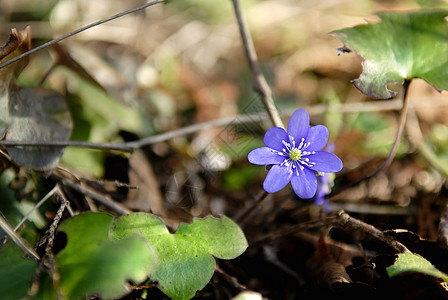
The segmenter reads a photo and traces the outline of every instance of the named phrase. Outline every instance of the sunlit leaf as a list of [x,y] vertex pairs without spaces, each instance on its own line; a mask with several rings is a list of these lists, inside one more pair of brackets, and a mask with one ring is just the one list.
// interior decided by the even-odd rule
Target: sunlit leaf
[[196,219],[190,224],[181,224],[175,233],[171,234],[161,220],[154,215],[143,213],[136,213],[117,218],[111,228],[110,235],[112,239],[121,240],[136,232],[146,238],[156,250],[160,259],[160,263],[156,269],[150,273],[150,279],[158,281],[158,286],[165,294],[174,299],[189,299],[193,297],[197,290],[201,290],[209,281],[214,273],[215,263],[213,256],[223,259],[232,259],[243,253],[247,247],[247,242],[242,231],[233,221],[226,217],[219,219],[208,217],[204,219]]
[[37,268],[37,264],[33,260],[24,258],[24,254],[22,250],[10,241],[0,249],[0,291],[1,299],[7,300],[11,299],[12,300],[22,299],[26,294],[31,285],[31,280]]
[[397,255],[398,257],[393,265],[387,268],[386,268],[389,278],[403,273],[416,272],[426,274],[435,277],[440,278],[448,283],[448,275],[440,271],[428,261],[424,258],[416,254],[408,253],[402,253]]
[[103,299],[119,298],[129,292],[125,283],[129,280],[138,283],[144,281],[148,273],[153,270],[157,260],[153,250],[143,238],[136,235],[130,235],[125,239],[118,241],[109,241],[108,233],[113,217],[104,213],[84,213],[66,220],[58,229],[67,235],[67,245],[56,257],[60,278],[60,289],[67,299],[79,299],[91,295],[99,295]]
[[379,13],[380,22],[374,23],[333,31],[332,34],[344,43],[344,48],[339,48],[341,52],[353,51],[361,55],[365,60],[363,64],[363,71],[359,78],[353,81],[354,85],[362,92],[372,98],[391,98],[397,94],[387,88],[387,84],[393,82],[402,83],[406,80],[417,78],[423,79],[439,90],[448,90],[448,25],[445,18],[448,14],[447,10],[423,10],[417,11],[394,13],[396,12]]

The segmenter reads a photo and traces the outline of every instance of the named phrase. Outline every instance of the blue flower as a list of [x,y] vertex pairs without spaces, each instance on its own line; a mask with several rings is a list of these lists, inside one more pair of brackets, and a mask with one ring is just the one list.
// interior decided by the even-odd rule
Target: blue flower
[[273,165],[270,169],[262,186],[266,192],[272,193],[280,191],[290,182],[295,193],[300,197],[304,199],[312,198],[316,194],[317,186],[317,180],[315,172],[331,173],[340,171],[343,166],[342,161],[335,155],[325,151],[321,151],[325,146],[328,140],[328,130],[325,126],[321,125],[310,127],[309,122],[309,116],[306,110],[302,109],[298,109],[293,114],[287,126],[287,131],[279,127],[274,127],[268,130],[264,137],[264,142],[266,146],[252,150],[248,155],[249,162],[258,165]]
[[[317,189],[316,196],[314,200],[315,204],[322,206],[324,211],[327,213],[331,212],[330,211],[330,206],[329,199],[327,196],[331,191],[331,190],[333,183],[330,179],[329,173],[321,173],[319,177],[318,178],[318,184]],[[329,143],[326,147],[326,151],[332,153],[334,152],[334,143]]]

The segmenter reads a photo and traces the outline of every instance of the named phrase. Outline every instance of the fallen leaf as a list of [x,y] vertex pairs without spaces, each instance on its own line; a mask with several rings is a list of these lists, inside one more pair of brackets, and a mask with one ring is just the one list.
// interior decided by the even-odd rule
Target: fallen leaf
[[[30,26],[26,26],[23,30],[18,30],[12,27],[10,36],[8,42],[2,47],[0,47],[0,64],[15,57],[31,49],[31,30]],[[26,57],[20,60],[1,69],[0,70],[0,81],[4,84],[8,85],[11,80],[15,81],[15,80],[20,73],[25,67],[28,63],[29,59],[30,58]]]
[[[14,141],[67,141],[71,135],[72,127],[71,116],[64,98],[57,93],[37,87],[20,89],[10,95],[8,106],[9,118],[9,122],[5,140]],[[47,170],[54,168],[57,164],[64,151],[65,147],[18,147],[12,146],[7,148],[8,152],[16,163],[22,166],[30,169]]]
[[[15,85],[16,79],[29,62],[27,57],[0,69],[0,135],[8,141],[67,141],[71,135],[72,127],[71,116],[64,98],[60,94],[37,87],[23,89]],[[21,166],[29,169],[46,170],[54,168],[58,163],[64,151],[65,147],[18,147],[12,146],[6,148],[14,161]],[[0,63],[13,58],[31,49],[31,29],[27,25],[21,32],[13,27],[9,40],[0,50]]]

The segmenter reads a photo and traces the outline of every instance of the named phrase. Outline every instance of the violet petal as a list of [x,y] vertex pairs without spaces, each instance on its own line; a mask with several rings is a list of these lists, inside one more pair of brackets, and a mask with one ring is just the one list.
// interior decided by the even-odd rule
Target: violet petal
[[277,192],[283,189],[289,182],[291,178],[292,174],[292,173],[289,167],[277,165],[274,165],[269,171],[264,181],[263,186],[264,190],[269,193],[272,193]]
[[266,165],[279,164],[283,162],[286,158],[281,156],[277,153],[273,153],[272,149],[268,147],[260,147],[262,148],[257,148],[251,151],[248,155],[248,159],[250,163],[258,165]]
[[311,167],[307,167],[310,169],[315,171],[329,173],[338,172],[342,169],[343,165],[342,161],[335,155],[331,153],[324,151],[319,151],[314,154],[305,156],[302,157],[305,158],[309,158],[309,162],[312,163],[316,163]]
[[321,125],[318,125],[314,126],[309,129],[308,134],[305,140],[308,144],[308,141],[310,144],[308,148],[306,148],[306,151],[320,151],[324,148],[327,143],[329,134],[328,130],[325,126]]
[[266,133],[264,137],[264,142],[266,146],[276,150],[281,151],[285,146],[283,145],[283,141],[288,141],[286,131],[282,128],[278,127],[274,127],[269,129]]
[[306,137],[308,135],[309,125],[310,124],[308,112],[306,110],[302,109],[297,109],[293,114],[290,119],[288,123],[287,130],[287,134],[295,138],[296,144],[300,143],[301,139]]
[[291,178],[291,183],[294,191],[300,198],[304,199],[308,199],[312,198],[315,194],[317,189],[317,180],[316,176],[314,172],[308,169],[304,168],[303,170],[299,170],[299,176],[296,175]]

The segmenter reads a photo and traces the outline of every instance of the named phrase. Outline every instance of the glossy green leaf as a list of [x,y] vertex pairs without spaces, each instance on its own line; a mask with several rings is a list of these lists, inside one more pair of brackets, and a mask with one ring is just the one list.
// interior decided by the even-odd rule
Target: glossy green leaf
[[143,238],[136,235],[130,235],[125,239],[118,241],[109,241],[108,233],[113,217],[104,213],[84,213],[66,220],[58,229],[67,235],[67,245],[56,257],[60,278],[60,287],[61,291],[67,299],[78,299],[93,295],[98,295],[103,299],[119,298],[129,292],[126,286],[128,280],[139,283],[145,280],[147,276],[155,267],[157,260],[153,250]]
[[242,231],[233,221],[226,217],[219,219],[208,217],[204,219],[196,219],[190,224],[181,224],[175,233],[171,234],[161,220],[154,215],[143,213],[136,213],[117,218],[111,228],[110,235],[112,239],[121,240],[135,233],[142,235],[153,245],[160,259],[160,263],[156,269],[150,273],[150,278],[158,282],[158,286],[165,294],[174,299],[190,299],[209,282],[213,274],[216,262],[212,256],[223,259],[232,259],[243,253],[247,247],[247,242]]
[[402,83],[406,80],[417,78],[423,79],[439,90],[448,90],[448,25],[445,18],[448,14],[447,10],[421,10],[417,11],[394,13],[395,12],[379,13],[380,22],[333,31],[332,34],[344,43],[344,47],[339,49],[342,52],[354,51],[362,56],[365,60],[363,64],[363,71],[359,78],[353,81],[354,85],[362,92],[372,98],[391,98],[397,94],[387,88],[387,84],[393,82]]
[[14,300],[21,299],[27,295],[27,291],[31,285],[31,280],[37,268],[36,262],[30,259],[24,258],[24,254],[22,250],[10,241],[0,249],[0,291],[1,299],[8,300]]
[[[49,300],[58,299],[58,296],[53,286],[53,283],[51,278],[47,272],[39,274],[41,275],[38,281],[39,287],[39,289],[36,294],[32,297],[31,300],[43,300]],[[25,300],[30,300],[28,299]]]
[[416,254],[410,253],[402,253],[397,255],[398,257],[393,265],[385,269],[390,277],[392,277],[403,273],[412,272],[417,272],[429,275],[435,277],[440,278],[448,283],[448,275],[440,271],[428,261],[424,258]]

